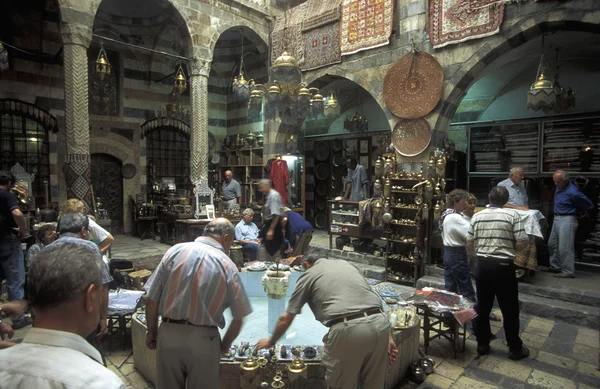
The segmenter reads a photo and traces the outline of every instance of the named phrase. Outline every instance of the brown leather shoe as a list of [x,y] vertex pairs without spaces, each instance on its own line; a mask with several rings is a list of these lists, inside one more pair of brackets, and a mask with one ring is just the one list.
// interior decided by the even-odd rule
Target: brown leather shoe
[[558,273],[560,274],[556,274],[552,277],[559,278],[574,278],[574,275],[569,274],[565,273]]

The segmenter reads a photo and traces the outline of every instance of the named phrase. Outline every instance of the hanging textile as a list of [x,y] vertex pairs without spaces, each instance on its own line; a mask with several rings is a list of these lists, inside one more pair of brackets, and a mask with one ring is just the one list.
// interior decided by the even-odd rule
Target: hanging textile
[[286,161],[282,159],[275,159],[272,163],[270,174],[270,179],[272,183],[274,189],[281,195],[282,199],[282,203],[285,207],[287,204],[287,187],[290,182],[288,167]]

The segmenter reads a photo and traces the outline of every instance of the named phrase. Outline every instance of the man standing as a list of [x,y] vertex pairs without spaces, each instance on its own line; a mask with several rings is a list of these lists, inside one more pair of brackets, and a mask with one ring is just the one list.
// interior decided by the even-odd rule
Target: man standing
[[[227,219],[219,218],[210,222],[204,229],[204,236],[197,238],[194,242],[178,244],[169,249],[145,286],[147,293],[147,333],[146,344],[149,349],[157,349],[157,388],[179,389],[192,388],[219,389],[219,365],[221,352],[227,351],[241,330],[243,318],[251,313],[251,306],[238,274],[237,267],[227,255],[234,238],[234,227]],[[217,328],[225,328],[223,311],[230,307],[233,319],[222,341]],[[162,316],[162,323],[158,329],[158,315]]]
[[367,186],[369,181],[365,167],[357,163],[356,157],[350,157],[347,159],[348,171],[347,182],[345,195],[345,199],[349,199],[351,201],[361,201],[368,198],[368,188]]
[[261,240],[259,237],[259,231],[257,226],[252,222],[254,215],[254,211],[250,208],[246,208],[242,214],[243,216],[241,221],[235,226],[235,236],[242,246],[242,252],[252,260],[258,260],[258,251]]
[[[4,278],[6,281],[9,301],[22,300],[24,296],[24,289],[25,275],[23,251],[21,247],[21,239],[27,235],[26,224],[24,216],[19,208],[18,201],[15,195],[10,192],[16,183],[16,177],[9,171],[0,171],[0,264],[1,268],[0,275],[0,286]],[[13,322],[13,329],[19,329],[32,324],[32,319],[21,314]]]
[[[57,230],[60,236],[56,242],[50,244],[49,247],[59,241],[63,242],[68,241],[77,243],[80,239],[89,240],[89,218],[82,213],[77,212],[63,213],[59,218],[57,225]],[[103,308],[100,313],[100,319],[96,331],[87,335],[86,340],[99,351],[102,357],[102,361],[106,365],[105,357],[99,340],[105,334],[107,326],[107,320],[109,293],[109,283],[113,281],[108,267],[106,263],[102,260],[102,285],[103,283],[102,296],[103,299],[102,304]]]
[[518,167],[512,167],[508,178],[498,183],[498,186],[505,187],[508,191],[509,195],[509,199],[505,207],[521,210],[528,210],[528,198],[526,189],[523,183],[524,177],[522,168]]
[[239,183],[234,179],[232,171],[228,170],[225,173],[225,180],[222,185],[222,194],[224,201],[224,210],[232,210],[236,208],[236,205],[238,210],[242,203],[241,191],[241,187]]
[[95,244],[81,240],[61,239],[45,247],[37,256],[28,273],[28,294],[35,313],[35,327],[30,330],[21,343],[0,352],[0,380],[2,388],[9,389],[48,388],[96,389],[124,389],[125,385],[115,374],[103,366],[101,355],[85,341],[84,337],[95,329],[103,310],[102,262],[100,253]]
[[574,273],[575,252],[574,245],[575,236],[578,226],[578,221],[576,216],[578,210],[587,211],[593,209],[594,205],[570,180],[568,173],[559,169],[553,175],[553,180],[556,186],[554,202],[554,219],[551,233],[548,242],[548,246],[550,257],[550,266],[548,271],[556,273],[553,277],[562,278],[574,278]]
[[280,252],[285,242],[281,223],[283,208],[282,199],[280,194],[272,188],[271,182],[267,179],[264,179],[259,182],[259,190],[262,192],[265,199],[263,209],[263,222],[262,237],[264,237],[265,249],[272,258],[276,253]]
[[313,226],[300,215],[289,208],[285,207],[283,210],[283,215],[282,226],[285,230],[285,237],[293,249],[293,256],[303,255],[308,249],[314,230]]
[[509,194],[506,188],[497,186],[489,192],[489,208],[479,212],[472,217],[467,237],[467,246],[476,252],[478,263],[476,279],[478,304],[475,331],[477,339],[477,351],[479,355],[485,355],[489,353],[490,347],[490,325],[489,316],[496,296],[503,316],[503,326],[509,350],[508,357],[514,360],[526,358],[529,354],[528,348],[524,346],[519,334],[519,312],[518,289],[514,263],[516,251],[524,249],[529,241],[519,214],[514,210],[501,208],[508,202]]
[[304,260],[303,265],[307,270],[297,281],[296,287],[287,307],[287,311],[279,317],[274,332],[270,338],[261,339],[255,346],[259,349],[273,347],[277,341],[287,330],[303,306],[308,303],[317,320],[330,329],[324,340],[324,348],[322,360],[326,368],[325,380],[330,388],[356,389],[360,383],[362,388],[384,388],[387,360],[391,364],[396,360],[397,348],[391,336],[390,326],[387,317],[383,312],[381,299],[355,267],[345,261],[332,261],[311,253]]

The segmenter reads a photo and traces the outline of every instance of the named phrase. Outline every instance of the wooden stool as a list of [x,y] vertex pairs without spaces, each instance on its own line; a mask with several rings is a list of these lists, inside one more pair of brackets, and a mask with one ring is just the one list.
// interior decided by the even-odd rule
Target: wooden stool
[[462,348],[461,352],[465,352],[466,336],[466,324],[461,326],[450,312],[444,312],[438,313],[431,310],[427,307],[417,306],[417,313],[423,316],[422,327],[424,334],[424,344],[425,354],[427,352],[430,341],[440,338],[444,338],[450,341],[453,344],[454,358],[456,358],[458,349],[460,344],[460,338],[462,335]]

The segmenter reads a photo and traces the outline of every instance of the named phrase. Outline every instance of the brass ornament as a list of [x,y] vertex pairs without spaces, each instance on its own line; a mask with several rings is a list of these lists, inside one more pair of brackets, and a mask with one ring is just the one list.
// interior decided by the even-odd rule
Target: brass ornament
[[308,366],[298,357],[295,357],[293,361],[287,365],[288,370],[292,373],[298,374],[303,372],[307,370]]
[[112,67],[108,60],[107,55],[101,43],[101,48],[98,55],[97,59],[95,63],[95,70],[101,80],[104,80],[105,76],[112,74]]
[[180,64],[175,77],[174,85],[173,89],[180,95],[187,89],[187,80],[184,73],[182,68]]
[[396,123],[392,132],[392,143],[397,152],[403,156],[412,157],[420,154],[427,149],[431,141],[431,129],[428,122],[422,118],[419,119],[401,120]]

